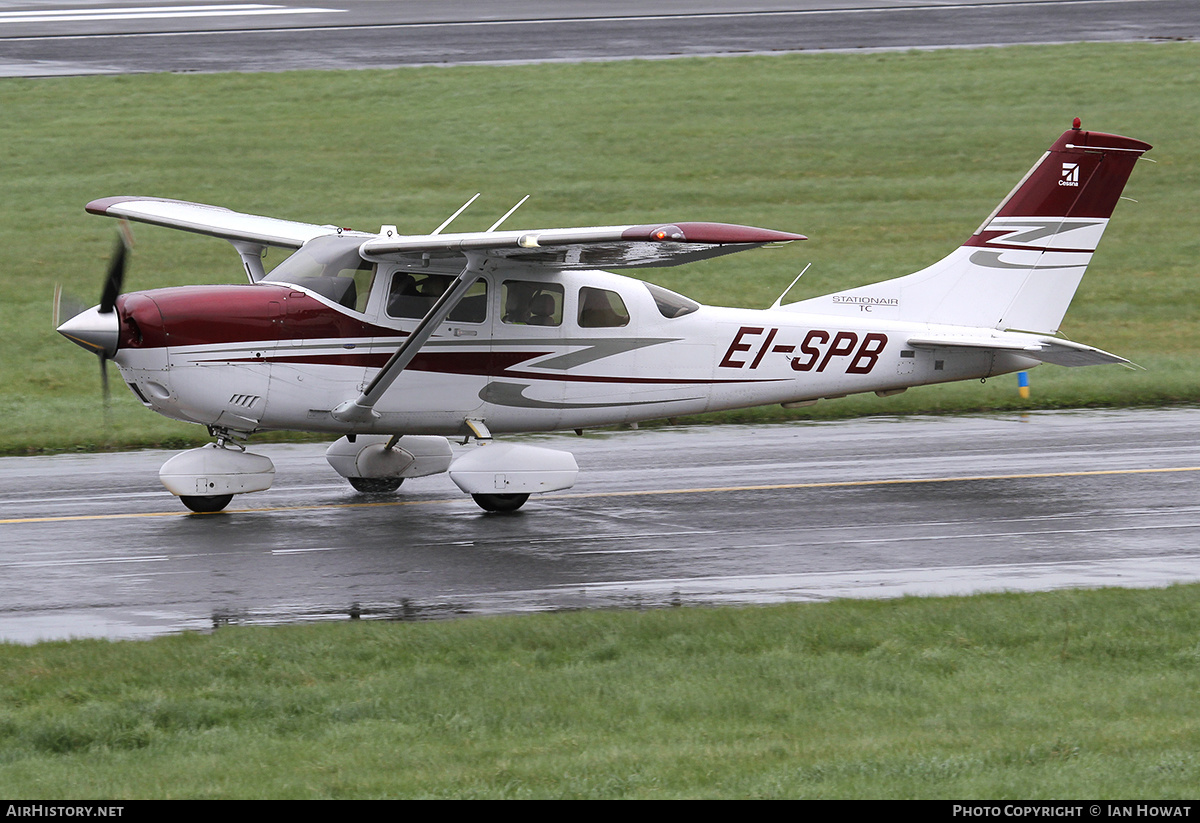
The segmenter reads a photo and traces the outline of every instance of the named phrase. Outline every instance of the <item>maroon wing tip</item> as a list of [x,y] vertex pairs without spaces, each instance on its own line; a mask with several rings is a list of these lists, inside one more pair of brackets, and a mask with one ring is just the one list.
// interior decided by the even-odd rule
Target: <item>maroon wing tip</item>
[[681,223],[635,226],[623,232],[622,239],[707,244],[759,244],[805,240],[804,235],[749,226],[719,223],[699,222],[685,222]]
[[[113,206],[128,202],[150,202],[175,203],[187,205],[205,205],[177,199],[146,196],[124,196],[113,196],[97,199],[90,202],[85,206],[85,210],[90,213],[105,216],[110,216],[108,210]],[[212,206],[206,206],[206,208],[227,211],[224,207]]]
[[89,213],[98,215],[107,216],[109,208],[120,203],[141,199],[146,199],[132,196],[111,196],[109,197],[101,198],[91,201],[85,206],[85,210]]

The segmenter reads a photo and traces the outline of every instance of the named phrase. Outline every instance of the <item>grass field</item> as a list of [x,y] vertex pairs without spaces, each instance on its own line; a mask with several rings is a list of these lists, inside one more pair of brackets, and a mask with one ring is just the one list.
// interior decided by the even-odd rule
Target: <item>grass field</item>
[[[848,398],[793,413],[775,409],[739,414],[744,419],[1007,408],[1194,402],[1200,398],[1200,289],[1193,271],[1200,245],[1200,46],[1192,44],[1078,45],[860,55],[803,55],[643,62],[238,75],[172,75],[0,80],[0,143],[6,151],[0,190],[0,237],[5,270],[0,282],[1,453],[179,444],[205,439],[203,429],[157,418],[118,386],[108,421],[102,412],[96,360],[53,333],[49,318],[54,282],[94,303],[115,233],[115,223],[82,212],[89,199],[114,194],[142,194],[210,202],[249,212],[375,230],[384,222],[415,232],[430,230],[476,190],[486,194],[455,226],[483,229],[526,192],[535,195],[512,220],[512,226],[588,225],[687,219],[738,222],[803,232],[811,241],[651,274],[653,279],[708,303],[767,306],[807,262],[814,266],[790,295],[797,299],[917,270],[960,244],[1075,115],[1088,127],[1148,139],[1158,164],[1139,163],[1122,203],[1063,327],[1067,336],[1129,357],[1149,370],[1038,368],[1032,401],[1019,401],[1012,379],[914,390],[901,398]],[[140,225],[127,289],[202,282],[240,282],[240,263],[227,243]]]
[[1200,781],[1200,718],[1194,698],[1200,686],[1200,586],[1153,591],[1102,591],[886,601],[847,601],[752,609],[684,609],[617,613],[597,612],[420,623],[348,622],[305,627],[237,629],[135,642],[78,641],[25,647],[0,644],[0,795],[12,799],[468,797],[513,798],[923,798],[1032,799],[1193,798]]
[[[1069,337],[1130,357],[1148,370],[1038,368],[1032,401],[1022,404],[1009,380],[917,389],[899,398],[850,398],[795,412],[752,410],[737,419],[1200,401],[1200,291],[1194,269],[1200,246],[1200,44],[1032,46],[964,51],[262,75],[182,75],[0,80],[0,245],[5,251],[0,290],[0,454],[199,443],[204,431],[151,415],[120,389],[103,415],[95,360],[52,332],[49,302],[54,281],[94,303],[114,236],[114,223],[83,214],[86,201],[115,193],[176,197],[309,222],[428,231],[475,191],[486,193],[458,226],[483,229],[526,192],[535,195],[512,222],[515,227],[715,219],[802,232],[811,241],[654,274],[651,279],[709,303],[766,307],[808,261],[814,266],[790,295],[794,300],[916,270],[958,246],[1070,121],[1151,141],[1158,164],[1140,163],[1121,206],[1063,327]],[[139,643],[88,641],[0,647],[0,796],[15,798],[258,797],[763,797],[1190,798],[1199,784],[1200,587],[1157,591],[1103,591],[737,609],[571,614],[419,624],[352,623],[183,635]],[[140,226],[127,288],[241,280],[238,260],[226,243]]]

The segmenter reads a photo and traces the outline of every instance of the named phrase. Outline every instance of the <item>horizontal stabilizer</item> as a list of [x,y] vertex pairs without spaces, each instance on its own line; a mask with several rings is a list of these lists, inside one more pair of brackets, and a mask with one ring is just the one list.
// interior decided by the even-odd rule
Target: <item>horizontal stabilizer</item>
[[1130,364],[1128,360],[1096,348],[1058,338],[1014,334],[999,336],[934,336],[909,338],[906,344],[916,349],[961,348],[994,351],[1006,351],[1046,363],[1070,367],[1076,367],[1117,363]]
[[85,207],[89,213],[126,219],[221,238],[235,243],[239,242],[276,247],[297,249],[313,238],[325,235],[344,233],[342,229],[236,212],[222,207],[176,200],[145,197],[117,196],[93,200]]
[[440,265],[457,270],[462,268],[468,254],[489,257],[501,264],[515,267],[562,270],[615,269],[672,266],[760,247],[767,244],[806,239],[802,235],[740,225],[692,222],[688,223],[533,230],[526,231],[480,232],[373,238],[362,244],[361,252],[365,258]]

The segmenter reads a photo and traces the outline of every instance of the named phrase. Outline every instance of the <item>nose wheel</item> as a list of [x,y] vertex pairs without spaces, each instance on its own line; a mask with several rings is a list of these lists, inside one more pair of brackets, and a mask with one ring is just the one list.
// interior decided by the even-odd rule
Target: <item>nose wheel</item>
[[236,433],[214,429],[213,433],[218,436],[218,442],[177,454],[160,467],[159,477],[166,489],[180,498],[184,506],[193,512],[208,513],[221,511],[230,503],[234,495],[267,490],[272,484],[276,471],[268,457],[247,452],[238,444],[231,441]]

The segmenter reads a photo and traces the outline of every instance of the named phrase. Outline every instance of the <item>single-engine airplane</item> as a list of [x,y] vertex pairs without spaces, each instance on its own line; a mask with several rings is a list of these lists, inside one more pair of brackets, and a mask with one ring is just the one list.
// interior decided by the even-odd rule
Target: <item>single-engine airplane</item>
[[[326,459],[356,490],[393,492],[404,479],[448,471],[453,482],[487,511],[515,511],[534,493],[570,488],[579,469],[569,452],[492,440],[493,434],[576,429],[775,403],[790,407],[862,391],[888,396],[918,385],[991,377],[1049,363],[1072,367],[1128,361],[1055,335],[1136,161],[1151,145],[1126,137],[1083,130],[1076,119],[960,248],[926,269],[893,279],[763,310],[707,307],[659,286],[602,270],[668,266],[805,238],[798,234],[737,225],[694,222],[514,231],[497,230],[512,211],[485,232],[443,232],[461,209],[429,235],[403,235],[392,225],[375,234],[259,216],[178,200],[123,196],[94,200],[86,211],[223,238],[238,251],[250,284],[169,288],[121,294],[125,246],[120,245],[98,305],[60,324],[62,335],[117,365],[125,383],[145,406],[168,417],[206,425],[215,442],[174,456],[159,471],[163,484],[194,512],[220,511],[237,494],[266,490],[275,476],[270,459],[246,451],[243,442],[252,432],[296,429],[340,435]],[[267,246],[294,251],[268,274],[261,261]],[[448,437],[475,444],[456,457]]]

